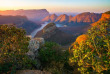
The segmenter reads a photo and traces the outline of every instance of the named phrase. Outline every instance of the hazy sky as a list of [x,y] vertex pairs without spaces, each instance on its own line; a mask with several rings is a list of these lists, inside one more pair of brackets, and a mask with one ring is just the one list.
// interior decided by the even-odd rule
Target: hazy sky
[[104,12],[110,10],[110,0],[0,0],[0,10],[10,10],[15,9],[13,10],[22,9],[46,9],[50,12],[88,12],[86,11],[93,12]]

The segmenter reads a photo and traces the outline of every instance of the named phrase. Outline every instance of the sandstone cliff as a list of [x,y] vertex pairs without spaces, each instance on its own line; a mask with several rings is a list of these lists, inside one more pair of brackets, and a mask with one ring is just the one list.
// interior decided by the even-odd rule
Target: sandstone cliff
[[65,14],[61,15],[55,20],[55,22],[60,23],[65,23],[69,21],[69,16]]
[[25,16],[30,20],[35,21],[39,21],[48,15],[49,15],[49,13],[46,9],[42,9],[36,10],[35,9],[31,10],[26,10],[20,9],[22,10],[12,10],[0,11],[0,15],[10,15],[14,16],[18,15]]
[[48,16],[43,19],[42,21],[47,22],[45,21],[52,22],[59,24],[65,24],[63,25],[67,24],[65,25],[71,25],[71,26],[85,24],[90,24],[96,22],[101,18],[101,14],[95,13],[86,12],[79,14],[75,16],[74,17],[70,15],[71,16],[69,16],[65,14],[63,14],[57,17],[55,14],[51,15]]
[[101,18],[101,14],[92,13],[88,12],[83,13],[79,14],[78,15],[72,18],[70,22],[88,22],[92,23],[97,21]]
[[51,14],[53,15],[49,15],[43,19],[41,20],[44,22],[54,22],[56,20],[57,16],[56,14]]

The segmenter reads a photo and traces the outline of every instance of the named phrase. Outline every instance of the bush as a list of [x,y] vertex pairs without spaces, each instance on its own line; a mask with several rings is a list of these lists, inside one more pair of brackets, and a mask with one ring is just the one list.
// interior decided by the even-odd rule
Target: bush
[[65,63],[68,63],[68,58],[69,54],[68,51],[62,51],[62,49],[58,44],[51,42],[46,42],[40,49],[39,54],[39,58],[41,62],[42,68],[45,70],[52,72],[54,74],[61,74],[65,71],[63,70],[65,67],[65,70],[67,70],[66,67],[67,67]]
[[6,72],[5,73],[8,71],[11,72],[13,70],[14,72],[14,69],[20,69],[25,61],[28,59],[26,55],[25,54],[28,50],[28,45],[29,37],[28,39],[25,35],[25,30],[21,29],[19,29],[15,27],[12,25],[0,25],[0,65],[1,63],[0,68],[0,73]]
[[82,72],[80,73],[100,73],[104,71],[110,70],[110,32],[109,28],[110,24],[102,22],[101,21],[100,25],[98,25],[94,27],[91,28],[86,35],[88,35],[87,38],[87,40],[82,42],[79,45],[76,41],[74,44],[75,48],[74,47],[72,48],[73,54],[72,54],[70,59],[69,59],[71,63],[77,62],[79,66],[78,70]]

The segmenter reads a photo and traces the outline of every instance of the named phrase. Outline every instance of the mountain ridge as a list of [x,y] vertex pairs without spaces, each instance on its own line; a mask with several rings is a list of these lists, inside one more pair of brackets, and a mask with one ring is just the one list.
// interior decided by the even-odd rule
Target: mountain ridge
[[10,10],[0,11],[0,15],[9,15],[16,16],[17,15],[26,16],[29,20],[34,21],[39,21],[48,15],[49,15],[49,12],[45,9],[33,9],[25,10],[21,9],[19,10]]
[[0,15],[0,25],[8,24],[8,25],[12,24],[19,28],[22,28],[26,30],[27,34],[29,34],[37,28],[40,27],[39,25],[29,20],[28,20],[26,16],[15,16],[7,15],[9,16],[4,15],[6,16]]
[[[84,12],[85,13],[81,13],[75,16],[74,17],[70,15],[71,16],[69,16],[65,14],[63,14],[57,17],[55,21],[48,20],[49,18],[50,20],[50,17],[48,16],[41,20],[43,20],[43,22],[46,22],[47,20],[49,21],[47,22],[52,22],[56,23],[60,24],[58,23],[65,24],[71,24],[69,25],[80,23],[93,23],[97,21],[101,18],[101,14],[96,13]],[[51,15],[50,14],[50,16],[51,16]],[[54,19],[55,19],[55,18],[54,17]]]

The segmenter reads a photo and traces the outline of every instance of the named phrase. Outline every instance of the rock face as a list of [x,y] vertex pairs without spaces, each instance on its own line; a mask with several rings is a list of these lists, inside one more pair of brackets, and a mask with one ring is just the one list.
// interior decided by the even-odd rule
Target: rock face
[[[38,58],[38,50],[42,44],[43,45],[45,43],[44,40],[44,38],[33,38],[35,39],[31,39],[29,43],[29,47],[28,45],[29,50],[26,54],[29,58],[35,61],[37,61],[37,64],[35,65],[38,70],[41,66],[41,64]],[[23,73],[22,72],[22,74],[23,74]],[[26,72],[26,74],[27,74],[27,73]]]
[[56,27],[55,23],[50,23],[46,25],[43,29],[44,30],[39,31],[36,35],[35,37],[43,37],[46,41],[50,41],[55,42],[59,44],[62,44],[63,45],[67,43],[67,44],[71,42],[72,42],[73,38],[73,36],[64,32],[63,32]]
[[[97,14],[97,13],[84,12],[84,13],[79,14],[73,17],[71,15],[69,16],[65,14],[63,14],[59,16],[57,18],[55,17],[55,14],[52,15],[52,18],[54,16],[55,17],[53,20],[50,19],[50,16],[45,17],[42,21],[48,21],[48,22],[53,22],[58,24],[66,24],[66,25],[79,25],[79,24],[85,23],[85,24],[90,24],[95,22],[98,21],[101,18],[101,14]],[[56,19],[55,18],[56,18]]]
[[39,21],[48,15],[49,15],[49,13],[46,9],[32,10],[26,10],[20,9],[22,10],[12,10],[0,11],[0,15],[10,15],[17,16],[15,15],[27,16],[28,19],[34,21]]
[[69,17],[69,21],[67,22],[71,22],[73,17],[70,15]]
[[62,23],[70,21],[69,20],[69,16],[68,16],[65,14],[61,15],[54,21],[57,22]]
[[99,23],[103,21],[110,22],[110,14],[103,13],[100,19],[96,22],[91,24],[93,26],[95,26]]
[[40,45],[43,45],[45,42],[44,38],[35,38],[33,39],[38,41]]
[[43,37],[47,39],[48,38],[49,38],[56,33],[57,28],[55,24],[54,23],[50,23],[48,24],[44,27],[42,31],[43,31]]
[[88,12],[84,12],[86,13],[82,13],[72,18],[70,22],[88,22],[92,23],[97,21],[101,18],[101,14],[92,13]]
[[34,30],[40,26],[38,25],[37,24],[33,22],[28,20],[26,16],[6,16],[0,15],[0,22],[1,26],[3,24],[14,24],[16,27],[21,28],[21,27],[26,30],[27,34],[29,34]]
[[33,39],[29,42],[29,46],[28,47],[30,51],[34,52],[38,50],[40,45],[38,40]]
[[30,58],[34,60],[35,58],[38,54],[38,50],[40,46],[44,44],[44,38],[33,38],[35,39],[31,39],[29,43],[29,47],[28,45],[29,51],[28,50],[27,54]]
[[56,14],[51,14],[53,15],[49,15],[43,19],[41,20],[44,22],[54,22],[56,20],[57,16]]

